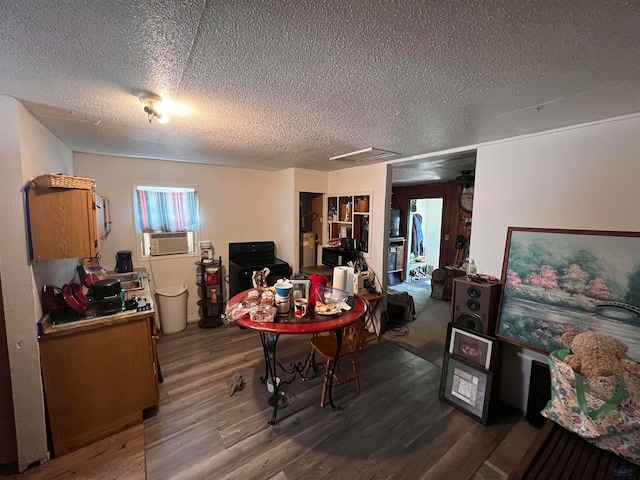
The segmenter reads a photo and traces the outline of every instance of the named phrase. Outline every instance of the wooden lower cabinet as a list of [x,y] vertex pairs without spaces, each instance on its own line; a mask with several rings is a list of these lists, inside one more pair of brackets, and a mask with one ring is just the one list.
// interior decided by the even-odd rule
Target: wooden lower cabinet
[[143,410],[158,405],[158,391],[155,341],[152,337],[153,315],[121,323],[60,335],[45,336],[40,339],[40,351],[46,404],[53,446],[54,455],[59,456],[112,434],[142,421]]

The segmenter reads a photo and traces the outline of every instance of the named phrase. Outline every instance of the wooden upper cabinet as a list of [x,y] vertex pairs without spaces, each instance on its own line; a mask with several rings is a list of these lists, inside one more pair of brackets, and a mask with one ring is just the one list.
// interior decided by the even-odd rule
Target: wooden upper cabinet
[[90,190],[80,189],[50,188],[40,188],[36,187],[28,189],[28,202],[27,206],[30,230],[31,256],[32,260],[38,261],[67,258],[78,258],[95,257],[100,250],[102,242],[107,234],[108,216],[105,212],[104,198]]

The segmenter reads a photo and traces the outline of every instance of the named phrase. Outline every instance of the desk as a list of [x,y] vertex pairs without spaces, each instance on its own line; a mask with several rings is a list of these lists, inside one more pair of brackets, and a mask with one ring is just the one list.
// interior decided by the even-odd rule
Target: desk
[[[276,352],[277,342],[280,334],[311,334],[330,331],[334,331],[337,338],[337,348],[334,360],[334,365],[336,364],[342,341],[342,328],[358,321],[365,315],[367,308],[363,299],[354,295],[352,309],[337,316],[328,317],[316,315],[311,307],[306,316],[300,319],[296,318],[292,313],[287,317],[276,317],[276,322],[255,322],[250,319],[249,315],[245,315],[235,322],[243,327],[259,331],[262,344],[265,362],[265,376],[260,378],[264,382],[270,377],[275,387],[273,393],[273,415],[269,424],[273,425],[277,419],[278,401],[278,387],[275,381],[277,365],[286,372],[294,375],[302,372],[302,365],[294,365],[293,371],[289,372],[280,365],[276,358]],[[244,300],[249,290],[236,295],[228,301],[229,309]],[[328,382],[329,388],[328,392],[330,403],[333,409],[337,410],[332,398],[333,370],[332,368]],[[292,379],[286,382],[281,380],[280,384],[291,383]]]
[[[376,335],[379,342],[380,338],[380,335],[385,332],[384,318],[381,314],[379,330],[376,328],[375,321],[375,314],[379,307],[383,305],[382,301],[385,297],[385,295],[377,293],[368,293],[361,296],[361,297],[365,302],[367,309],[365,320],[365,328],[367,328],[366,336]],[[373,326],[374,330],[373,332],[369,330],[369,326]]]

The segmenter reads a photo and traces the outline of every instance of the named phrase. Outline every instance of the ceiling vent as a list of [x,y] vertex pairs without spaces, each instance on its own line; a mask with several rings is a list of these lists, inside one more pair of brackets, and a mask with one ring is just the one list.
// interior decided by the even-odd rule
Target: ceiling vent
[[398,153],[369,147],[365,149],[329,158],[330,161],[342,161],[352,163],[361,163],[366,161],[381,160],[394,157],[399,155]]
[[455,181],[463,185],[473,185],[475,180],[474,171],[472,170],[463,170],[460,176],[456,177]]

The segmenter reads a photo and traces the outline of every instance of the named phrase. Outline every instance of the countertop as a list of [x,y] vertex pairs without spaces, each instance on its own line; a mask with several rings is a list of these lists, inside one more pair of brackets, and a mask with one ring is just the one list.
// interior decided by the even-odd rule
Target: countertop
[[76,334],[80,332],[103,328],[155,316],[155,311],[152,307],[152,309],[140,311],[126,311],[104,316],[98,316],[56,325],[52,324],[49,315],[45,314],[38,323],[38,331],[40,341],[67,335]]
[[[126,287],[126,298],[141,297],[150,309],[139,311],[133,310],[123,311],[109,315],[93,316],[67,322],[62,322],[54,324],[48,314],[43,315],[37,325],[40,340],[75,334],[79,332],[103,328],[144,318],[154,317],[153,300],[148,287],[148,275],[145,267],[134,268],[132,272],[120,273],[113,271],[107,272],[109,278],[116,278],[125,284],[133,282],[141,282],[137,287]],[[156,329],[160,328],[156,318]]]

